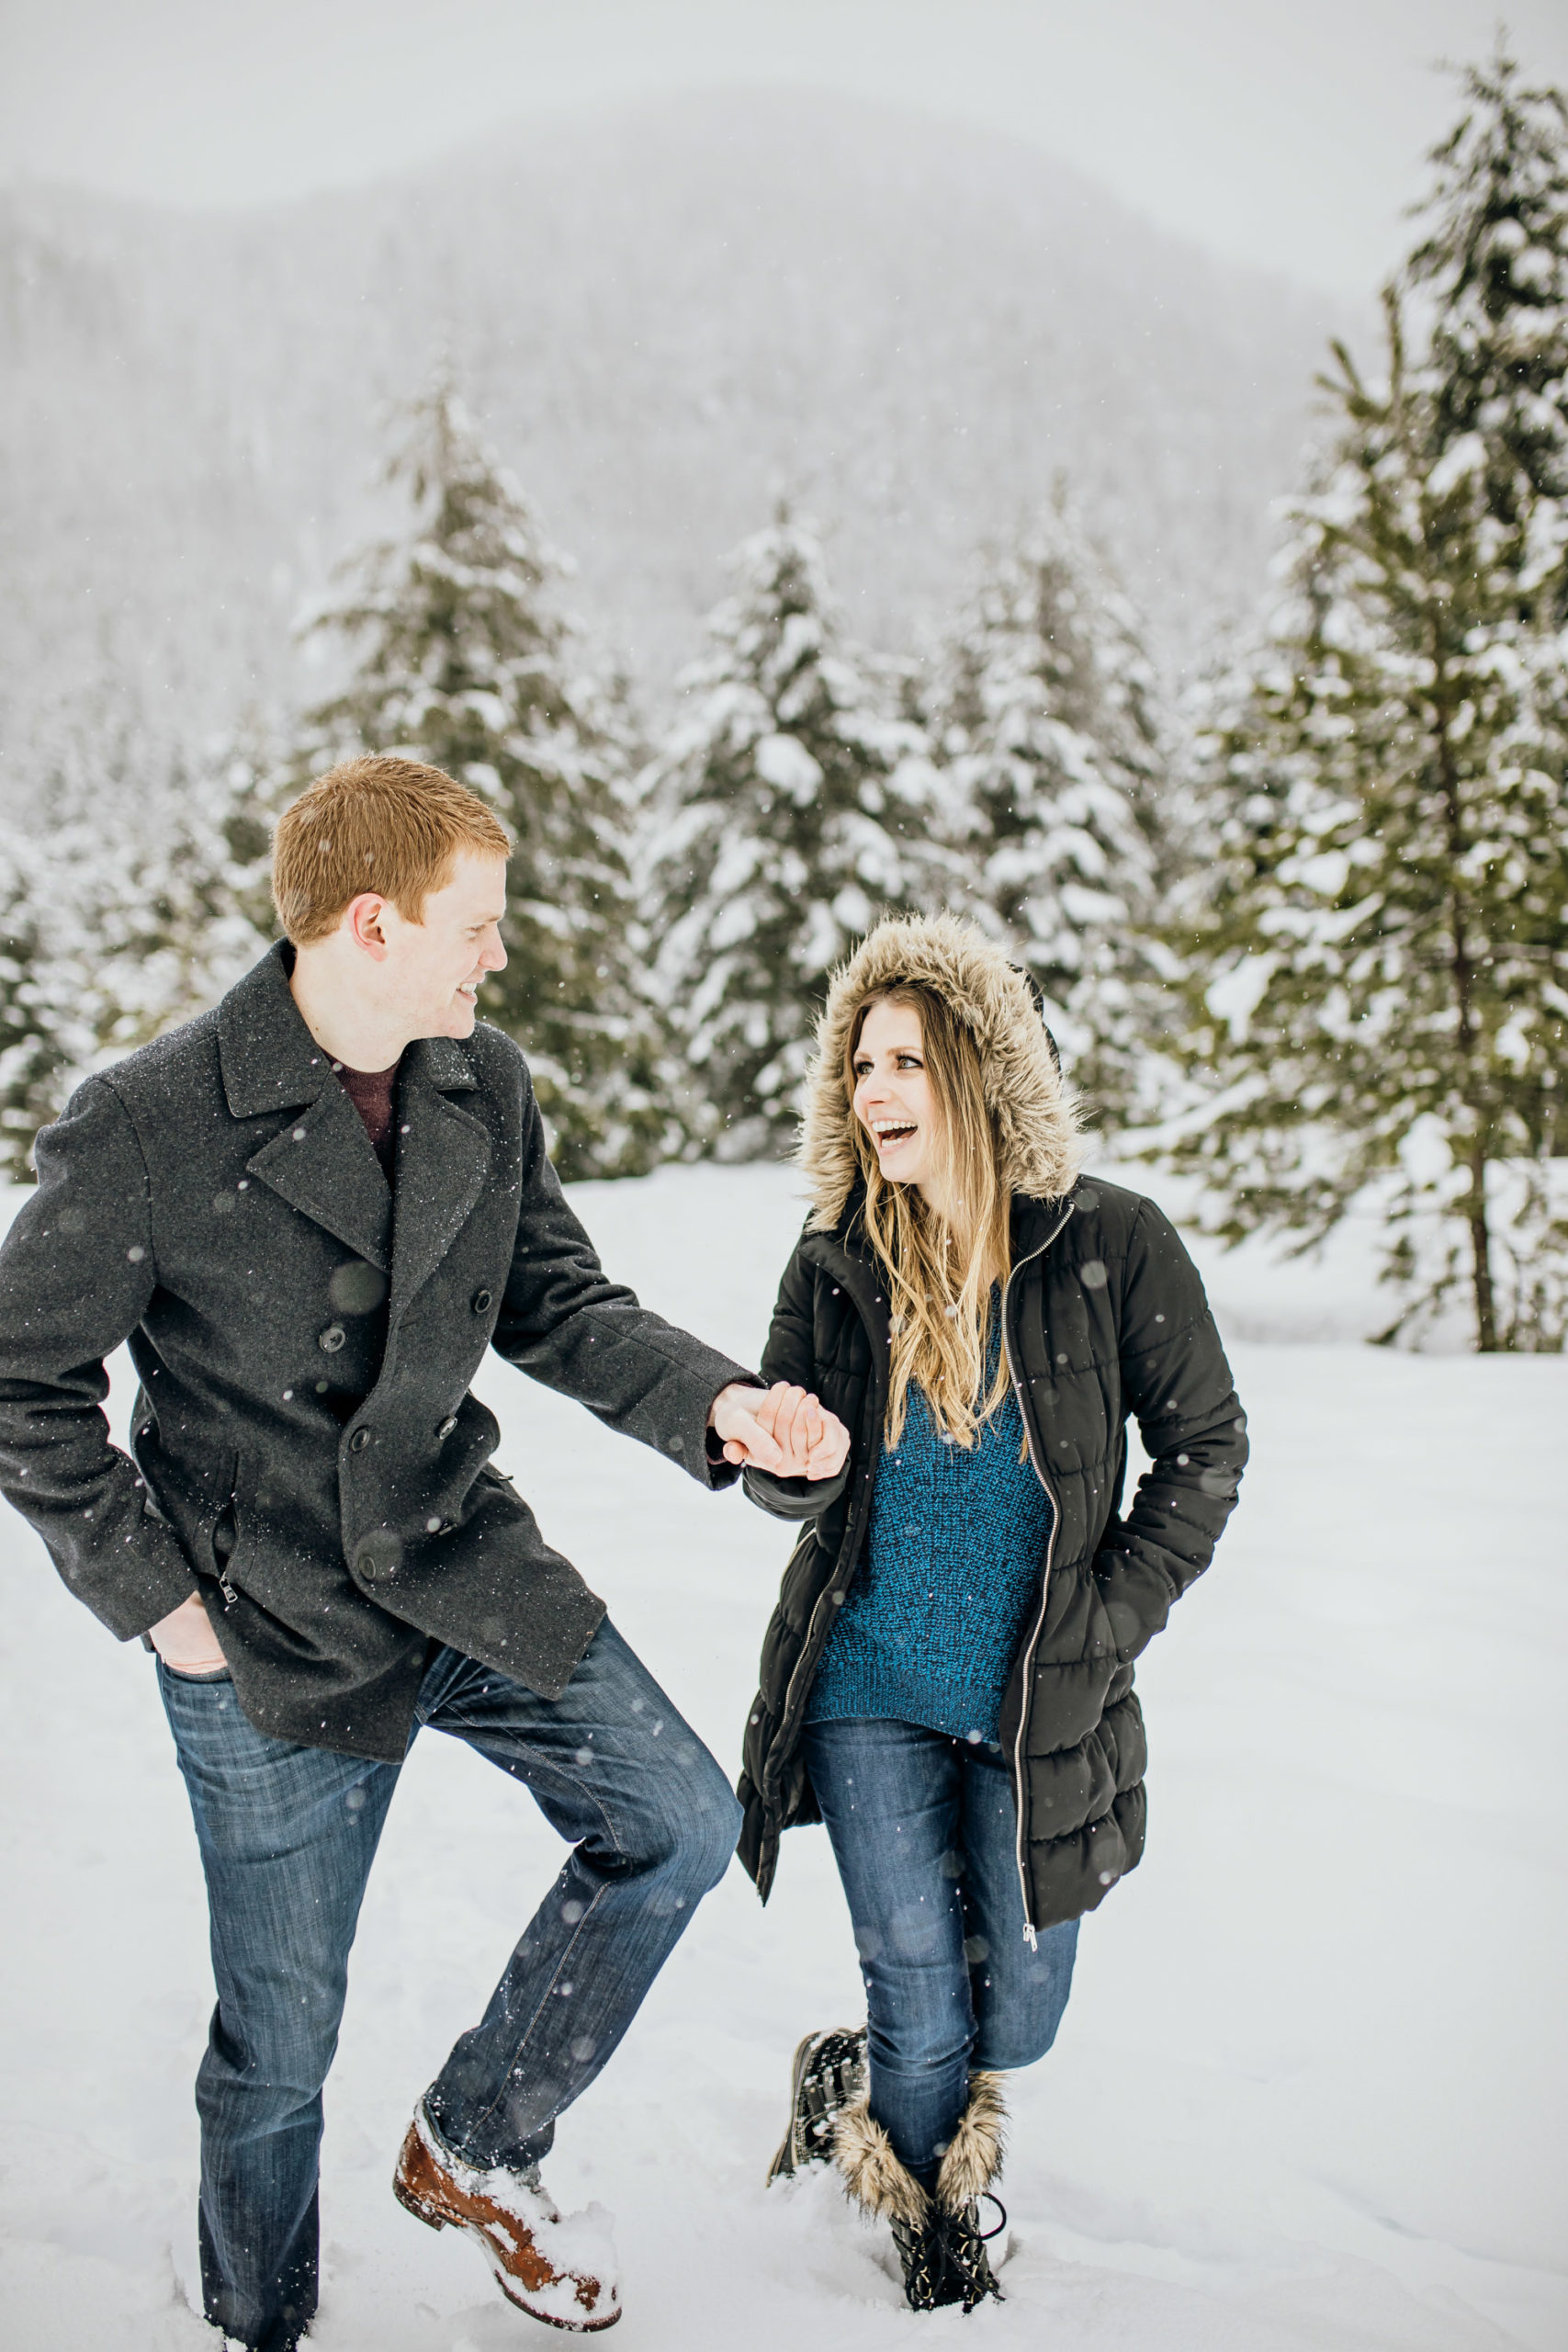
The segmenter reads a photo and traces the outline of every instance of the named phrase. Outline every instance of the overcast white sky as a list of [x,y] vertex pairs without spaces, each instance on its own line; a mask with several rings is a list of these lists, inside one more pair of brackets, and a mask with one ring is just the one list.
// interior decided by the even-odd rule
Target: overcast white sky
[[[873,96],[1019,135],[1098,175],[1143,213],[1215,249],[1354,297],[1371,290],[1408,242],[1400,213],[1422,183],[1421,158],[1453,114],[1452,89],[1429,69],[1436,58],[1489,51],[1500,11],[1487,0],[0,0],[0,177],[63,180],[188,204],[239,203],[360,181],[539,110],[596,107],[680,89],[792,83]],[[1536,76],[1568,86],[1568,0],[1513,0],[1505,14],[1516,52]]]

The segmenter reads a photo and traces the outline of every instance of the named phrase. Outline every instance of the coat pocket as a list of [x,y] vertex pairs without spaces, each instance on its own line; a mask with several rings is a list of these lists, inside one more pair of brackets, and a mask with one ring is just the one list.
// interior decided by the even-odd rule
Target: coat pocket
[[1116,1645],[1110,1617],[1097,1581],[1090,1569],[1082,1562],[1066,1566],[1059,1566],[1053,1571],[1047,1594],[1045,1621],[1035,1654],[1037,1663],[1071,1667],[1105,1661],[1107,1681],[1115,1660]]
[[488,1462],[481,1465],[475,1478],[472,1494],[481,1498],[487,1494],[498,1493],[514,1505],[522,1508],[522,1498],[513,1479]]

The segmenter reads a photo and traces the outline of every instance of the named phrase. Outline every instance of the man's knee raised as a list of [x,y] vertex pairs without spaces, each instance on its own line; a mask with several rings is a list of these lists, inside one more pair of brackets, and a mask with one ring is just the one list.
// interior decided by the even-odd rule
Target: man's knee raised
[[742,1821],[741,1810],[722,1770],[708,1752],[694,1744],[694,1758],[677,1794],[675,1817],[678,1851],[694,1887],[703,1894],[716,1884],[723,1876],[735,1849]]

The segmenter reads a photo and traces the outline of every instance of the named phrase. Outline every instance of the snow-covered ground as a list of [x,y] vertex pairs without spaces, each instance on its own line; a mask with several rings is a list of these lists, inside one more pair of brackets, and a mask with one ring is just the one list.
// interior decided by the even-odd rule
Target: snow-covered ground
[[[615,2061],[563,2126],[550,2179],[562,2200],[600,2198],[617,2213],[627,2308],[620,2352],[777,2352],[932,2341],[1087,2352],[1453,2352],[1568,2346],[1568,2033],[1562,1991],[1568,1905],[1562,1825],[1568,1583],[1561,1466],[1568,1424],[1568,1362],[1394,1354],[1356,1344],[1386,1316],[1354,1236],[1316,1267],[1204,1256],[1252,1421],[1255,1460],[1217,1564],[1139,1671],[1150,1727],[1151,1838],[1145,1864],[1084,1928],[1077,1987],[1056,2051],[1015,2085],[1005,2307],[916,2318],[903,2310],[889,2252],[820,2176],[763,2193],[796,2036],[862,2014],[852,1944],[822,1832],[793,1834],[766,1913],[737,1866],[702,1910]],[[30,1533],[10,1517],[0,1530],[6,1973],[0,2059],[0,2346],[24,2352],[197,2352],[212,2341],[192,2312],[197,2137],[189,2091],[210,2000],[197,1856],[148,1664],[72,1603]],[[321,2352],[497,2352],[546,2340],[493,2292],[470,2248],[417,2228],[390,2199],[388,2177],[407,2112],[458,2029],[471,2021],[558,1857],[527,1798],[457,1745],[425,1736],[407,1768],[365,1910],[328,2108]],[[734,1496],[717,1500],[496,1363],[482,1383],[505,1428],[502,1459],[702,1735],[732,1764],[785,1535]],[[680,1170],[580,1194],[606,1261],[663,1310],[752,1359],[799,1211],[786,1170]]]

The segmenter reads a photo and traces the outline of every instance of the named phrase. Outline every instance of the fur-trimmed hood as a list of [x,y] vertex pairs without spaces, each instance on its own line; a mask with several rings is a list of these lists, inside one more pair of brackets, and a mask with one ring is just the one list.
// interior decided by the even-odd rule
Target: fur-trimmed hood
[[931,917],[889,917],[877,924],[833,977],[818,1029],[798,1158],[812,1190],[811,1230],[836,1230],[859,1175],[842,1069],[854,1012],[864,999],[901,982],[922,985],[941,996],[974,1038],[980,1058],[985,1098],[995,1124],[1001,1182],[1010,1193],[1055,1198],[1068,1192],[1079,1170],[1082,1148],[1077,1103],[1065,1082],[1028,980],[999,947],[969,921],[946,914]]

